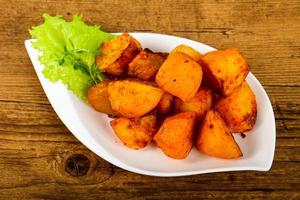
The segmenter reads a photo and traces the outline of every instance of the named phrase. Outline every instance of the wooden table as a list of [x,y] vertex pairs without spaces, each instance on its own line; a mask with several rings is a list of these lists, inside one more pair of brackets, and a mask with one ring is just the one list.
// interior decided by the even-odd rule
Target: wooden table
[[[278,199],[300,199],[300,4],[300,0],[242,1],[179,1],[149,1],[136,0],[132,1],[119,0],[107,1],[56,1],[20,0],[10,3],[4,0],[0,0],[0,53],[0,195],[0,199],[147,199]],[[93,24],[100,24],[103,30],[111,32],[137,31],[170,34],[197,40],[218,48],[237,47],[247,59],[255,76],[260,80],[270,97],[276,117],[277,133],[275,158],[272,168],[269,172],[256,172],[252,171],[219,173],[173,178],[159,178],[140,175],[125,171],[101,159],[81,144],[67,129],[55,114],[42,89],[24,47],[24,40],[29,38],[28,28],[42,22],[41,14],[45,12],[62,15],[67,18],[76,13],[84,14],[86,21]]]

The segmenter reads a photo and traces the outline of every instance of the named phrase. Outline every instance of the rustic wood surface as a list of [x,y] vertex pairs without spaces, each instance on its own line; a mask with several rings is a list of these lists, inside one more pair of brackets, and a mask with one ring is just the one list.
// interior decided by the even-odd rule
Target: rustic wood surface
[[[203,199],[300,199],[300,0],[240,1],[197,1],[163,0],[159,1],[123,0],[100,1],[84,0],[80,1],[38,0],[22,0],[10,1],[0,0],[0,157],[0,199]],[[113,32],[136,31],[165,33],[197,40],[218,48],[237,47],[247,59],[254,74],[264,86],[270,97],[276,117],[277,133],[275,158],[272,168],[269,172],[257,172],[251,171],[208,174],[175,178],[159,178],[140,175],[125,171],[106,162],[84,147],[67,129],[55,114],[42,89],[24,47],[24,40],[29,38],[28,28],[41,22],[43,12],[62,15],[67,18],[76,13],[83,13],[88,23],[100,24],[105,31]]]

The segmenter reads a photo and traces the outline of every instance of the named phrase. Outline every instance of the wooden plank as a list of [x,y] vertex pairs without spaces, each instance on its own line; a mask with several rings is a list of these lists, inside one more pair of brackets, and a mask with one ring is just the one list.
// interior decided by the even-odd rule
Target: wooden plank
[[[196,191],[192,192],[184,191],[160,192],[159,190],[154,192],[147,188],[145,192],[138,190],[134,189],[130,189],[128,193],[122,192],[113,188],[103,192],[98,192],[94,193],[94,191],[99,191],[99,187],[94,185],[90,186],[83,187],[77,186],[68,186],[56,184],[42,184],[38,187],[18,188],[13,193],[9,190],[3,191],[4,197],[16,198],[17,199],[21,197],[27,199],[72,199],[83,200],[104,199],[117,200],[125,198],[129,200],[145,200],[143,199],[152,200],[160,199],[171,200],[180,200],[184,199],[191,200],[197,199],[228,200],[236,199],[249,200],[259,200],[270,199],[281,200],[285,199],[290,200],[298,200],[300,196],[299,192],[297,191],[292,192],[288,191],[270,191],[266,190],[256,191],[241,191],[237,192],[227,191]],[[68,189],[72,189],[73,190],[67,194]],[[56,195],[49,195],[50,192]],[[90,195],[86,195],[87,192]]]
[[[183,1],[175,0],[149,1],[135,0],[93,1],[95,0],[64,1],[50,0],[46,1],[22,0],[11,2],[0,0],[0,11],[4,17],[0,18],[0,75],[0,194],[0,199],[205,199],[300,199],[300,164],[300,36],[300,0],[241,1],[235,2],[227,0],[221,2],[208,0],[200,1],[191,0]],[[144,176],[131,173],[115,167],[93,154],[74,138],[58,118],[47,100],[25,51],[23,41],[29,37],[28,28],[41,22],[44,11],[53,14],[60,14],[69,19],[76,13],[82,13],[88,23],[101,25],[104,30],[111,32],[138,31],[145,32],[156,32],[175,35],[200,41],[220,49],[236,46],[247,59],[254,74],[264,86],[270,98],[276,117],[277,134],[275,158],[274,164],[270,172],[235,172],[210,174],[173,178],[161,178]]]
[[[66,132],[66,130],[56,115],[48,101],[37,79],[38,78],[27,78],[24,76],[19,75],[18,78],[24,80],[21,82],[12,82],[14,76],[6,76],[0,80],[0,90],[4,92],[0,92],[0,116],[1,114],[0,130],[7,132],[26,132],[34,133],[46,129],[47,132],[62,131]],[[265,88],[268,93],[273,106],[276,119],[277,137],[300,137],[300,87],[296,87],[266,86]],[[35,77],[32,75],[28,77]],[[11,91],[17,91],[12,93]]]
[[[94,1],[79,1],[75,3],[70,3],[66,12],[63,2],[50,1],[46,4],[42,2],[29,1],[23,2],[22,6],[27,8],[15,12],[15,7],[21,5],[17,3],[8,5],[2,13],[8,13],[8,17],[0,20],[0,24],[7,27],[5,33],[3,32],[1,36],[2,47],[1,51],[8,47],[12,50],[0,56],[3,61],[16,69],[23,71],[28,69],[19,66],[22,66],[25,54],[18,59],[6,59],[17,54],[21,55],[24,49],[22,41],[28,37],[27,30],[30,26],[41,23],[41,14],[48,11],[53,14],[60,13],[67,17],[68,16],[75,13],[82,13],[86,16],[86,20],[91,23],[101,24],[104,30],[116,32],[121,31],[139,31],[162,32],[198,40],[219,48],[238,47],[248,60],[255,75],[266,85],[299,85],[299,74],[298,65],[300,61],[300,40],[298,36],[300,32],[299,16],[300,8],[298,1],[289,1],[283,2],[278,0],[267,2],[242,2],[238,3],[224,2],[217,5],[215,3],[195,1],[164,1],[159,4],[149,1],[145,4],[144,1],[115,1],[112,3],[98,3],[96,7]],[[115,12],[126,13],[124,17],[120,18],[116,17],[111,17],[111,13],[117,13]],[[15,18],[19,21],[18,26],[13,25]],[[0,73],[7,72],[6,69],[1,68]],[[252,10],[248,12],[241,12],[241,9]],[[135,16],[144,15],[143,19]],[[15,37],[13,41],[11,37],[12,33]],[[280,63],[276,62],[280,58]]]
[[[10,197],[27,198],[31,197],[47,199],[53,197],[52,194],[55,194],[55,198],[62,199],[69,197],[78,196],[81,198],[112,198],[133,198],[140,197],[141,199],[154,198],[168,198],[171,194],[174,199],[181,199],[187,196],[195,197],[204,195],[210,192],[217,195],[215,197],[228,199],[231,193],[240,198],[253,198],[257,194],[256,198],[271,197],[281,198],[288,194],[289,199],[299,197],[300,166],[299,161],[291,162],[280,161],[274,164],[272,170],[266,174],[265,172],[237,172],[210,174],[173,178],[163,178],[143,176],[127,172],[118,168],[113,167],[88,151],[83,146],[72,143],[38,142],[25,142],[21,144],[15,141],[7,141],[0,141],[1,146],[0,151],[1,155],[7,155],[0,158],[0,166],[5,166],[5,171],[1,168],[2,173],[0,189],[1,197]],[[72,177],[65,170],[65,163],[72,153],[84,154],[91,162],[91,166],[86,176]],[[155,187],[155,193],[150,189]]]

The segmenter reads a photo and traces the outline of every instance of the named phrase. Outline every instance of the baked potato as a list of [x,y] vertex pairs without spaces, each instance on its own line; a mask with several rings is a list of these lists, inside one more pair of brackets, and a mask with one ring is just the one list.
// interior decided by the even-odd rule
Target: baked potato
[[113,39],[103,43],[101,47],[100,48],[100,55],[96,57],[96,64],[98,68],[102,71],[112,75],[118,76],[126,72],[127,72],[128,66],[128,65],[141,50],[142,49],[140,43],[135,39],[127,33],[125,33]]
[[197,118],[202,121],[208,111],[210,110],[213,104],[214,94],[212,90],[208,88],[200,87],[200,88],[196,94],[193,98],[185,102],[178,98],[175,99],[174,104],[175,111],[176,113],[188,111],[193,111],[197,114]]
[[164,115],[170,113],[172,111],[173,103],[173,96],[169,94],[166,92],[165,92],[162,97],[157,106],[157,109],[158,113]]
[[190,100],[195,95],[197,91],[200,86],[202,79],[202,69],[200,65],[186,54],[179,52],[172,52],[167,58],[160,68],[156,76],[156,81],[157,85],[167,92],[179,98],[184,101]]
[[108,86],[108,94],[112,109],[120,116],[130,118],[139,117],[144,115],[149,112],[156,107],[160,100],[164,92],[159,88],[155,87],[149,83],[136,80],[126,79],[128,80],[123,80],[111,81]]
[[153,137],[156,132],[156,115],[153,113],[150,114],[139,118],[128,119],[123,117],[115,119],[110,122],[111,126],[118,137],[123,143],[125,145],[130,148],[135,149],[139,149],[143,148],[148,144],[149,144]]
[[255,95],[245,80],[241,86],[234,90],[232,94],[226,97],[221,97],[218,101],[215,106],[216,109],[221,115],[231,131],[231,132],[235,132],[242,133],[248,131],[252,129],[256,121],[257,111],[257,107]]
[[183,112],[166,118],[157,133],[154,137],[154,140],[159,148],[168,156],[175,159],[184,159],[189,153],[193,145],[194,131],[194,126],[196,115],[196,113],[192,112]]
[[203,153],[212,156],[227,159],[232,159],[241,157],[242,153],[238,145],[235,141],[227,126],[218,112],[214,110],[211,110],[207,112],[199,132],[196,145],[197,149]]
[[88,91],[88,102],[95,110],[118,117],[110,122],[112,129],[123,144],[132,149],[140,149],[145,147],[153,140],[163,153],[174,159],[183,159],[187,157],[194,144],[198,150],[205,154],[219,158],[230,159],[243,157],[242,151],[234,139],[232,132],[244,132],[252,129],[256,119],[257,108],[255,96],[245,79],[250,69],[244,58],[239,54],[238,50],[232,48],[224,50],[213,51],[203,55],[191,47],[184,45],[179,45],[169,53],[157,53],[147,49],[143,50],[139,42],[126,32],[109,41],[103,43],[100,49],[101,54],[96,57],[96,65],[109,79],[91,87]]
[[128,74],[134,77],[144,80],[150,80],[154,79],[157,72],[160,67],[166,58],[168,54],[166,53],[155,53],[147,49],[141,51],[129,64],[128,70]]
[[105,113],[111,115],[115,115],[116,113],[112,110],[110,102],[108,96],[108,87],[109,81],[106,80],[101,82],[100,83],[89,88],[87,96],[88,102],[94,109],[100,112]]
[[182,45],[179,45],[172,50],[171,53],[174,52],[180,52],[185,54],[189,56],[197,62],[199,62],[202,58],[203,55],[191,47],[186,45],[180,44]]
[[242,57],[236,49],[231,48],[231,49],[213,51],[206,54],[202,57],[204,75],[210,84],[214,89],[220,93],[225,96],[229,96],[236,88],[240,86],[245,79],[250,70],[250,69],[244,58]]

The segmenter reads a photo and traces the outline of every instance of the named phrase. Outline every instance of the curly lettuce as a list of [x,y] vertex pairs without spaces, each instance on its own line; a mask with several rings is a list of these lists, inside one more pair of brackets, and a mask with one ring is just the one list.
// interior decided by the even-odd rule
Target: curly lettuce
[[81,16],[75,15],[70,22],[65,21],[61,16],[51,16],[47,14],[44,14],[44,23],[29,30],[31,37],[36,39],[36,41],[32,42],[32,46],[42,52],[42,56],[39,56],[39,61],[44,64],[43,75],[48,79],[53,82],[61,81],[63,84],[77,96],[86,102],[87,96],[87,91],[89,87],[100,82],[105,79],[104,75],[100,72],[95,63],[95,57],[100,54],[99,49],[100,44],[115,37],[112,34],[101,31],[99,26],[92,26],[85,24]]

